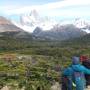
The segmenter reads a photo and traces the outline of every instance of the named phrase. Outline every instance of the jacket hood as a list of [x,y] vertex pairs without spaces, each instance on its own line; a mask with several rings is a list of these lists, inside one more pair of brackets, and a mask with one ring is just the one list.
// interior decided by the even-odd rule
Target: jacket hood
[[72,64],[76,65],[80,63],[80,61],[79,57],[74,56],[73,58],[72,56]]

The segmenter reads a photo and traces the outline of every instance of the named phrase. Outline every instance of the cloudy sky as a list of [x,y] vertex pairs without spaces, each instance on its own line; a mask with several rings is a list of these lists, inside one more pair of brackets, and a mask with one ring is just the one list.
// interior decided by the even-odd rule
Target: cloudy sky
[[79,18],[88,19],[90,20],[90,0],[0,0],[0,15],[8,17],[13,16],[14,18],[17,14],[17,16],[25,13],[30,13],[31,10],[36,10],[38,11],[40,15],[45,16],[47,16],[62,20],[68,19],[72,20],[71,19]]

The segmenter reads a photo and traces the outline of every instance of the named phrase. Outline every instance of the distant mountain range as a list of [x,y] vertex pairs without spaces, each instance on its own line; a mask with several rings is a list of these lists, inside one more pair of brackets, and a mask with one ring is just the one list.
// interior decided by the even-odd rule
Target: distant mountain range
[[14,21],[14,24],[26,31],[31,32],[31,33],[38,27],[42,29],[44,31],[49,31],[53,29],[55,27],[60,26],[58,27],[62,26],[61,27],[65,25],[65,26],[69,24],[71,24],[80,29],[83,31],[88,32],[86,33],[90,33],[90,21],[85,20],[81,19],[79,19],[79,18],[72,21],[58,21],[54,19],[47,16],[42,16],[39,14],[40,13],[35,10],[32,10],[30,13],[26,14],[20,15],[19,20],[21,22],[17,23]]
[[56,26],[50,30],[46,31],[44,31],[38,27],[36,28],[32,34],[38,38],[36,39],[38,39],[41,40],[39,39],[45,40],[43,39],[50,40],[60,40],[58,41],[67,40],[73,38],[80,37],[86,35],[87,33],[78,28],[71,24],[67,24],[69,25],[60,26]]
[[[36,27],[34,31],[32,32],[34,33],[31,33],[27,32],[13,24],[12,22],[3,17],[0,17],[0,52],[7,51],[7,52],[10,51],[14,51],[12,50],[19,51],[17,50],[22,50],[24,51],[25,49],[27,54],[29,50],[30,52],[34,53],[37,53],[38,51],[37,47],[38,48],[39,46],[39,49],[44,47],[48,47],[50,46],[51,48],[55,46],[55,47],[59,46],[64,47],[69,46],[70,48],[70,45],[77,48],[76,46],[80,46],[81,48],[81,46],[90,47],[90,34],[85,32],[86,31],[81,30],[81,28],[77,28],[75,25],[71,24],[66,24],[61,26],[59,25],[54,26],[51,30],[49,30],[43,31],[42,28],[38,27]],[[34,48],[35,52],[32,52],[32,51]],[[19,52],[22,53],[22,52],[23,51]]]
[[[16,38],[29,39],[27,40],[31,39],[29,40],[33,39],[34,40],[60,40],[58,41],[67,40],[73,38],[81,37],[87,34],[87,30],[89,32],[90,27],[89,23],[85,23],[84,21],[80,22],[80,20],[76,20],[76,23],[70,24],[71,23],[67,24],[60,24],[55,22],[57,21],[54,21],[48,18],[49,17],[44,17],[44,18],[39,16],[39,15],[36,11],[32,11],[29,16],[25,15],[23,17],[23,14],[20,18],[20,23],[18,23],[8,20],[5,18],[1,16],[0,19],[0,36],[5,35],[10,36]],[[30,30],[34,32],[31,33],[29,32]],[[25,27],[28,27],[26,31],[25,28]],[[79,21],[80,23],[77,22]],[[32,29],[34,30],[31,30]]]

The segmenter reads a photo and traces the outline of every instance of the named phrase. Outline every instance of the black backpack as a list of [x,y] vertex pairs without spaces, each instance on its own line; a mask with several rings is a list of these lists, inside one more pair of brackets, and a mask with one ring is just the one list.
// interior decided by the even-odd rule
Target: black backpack
[[[83,65],[87,68],[90,69],[90,60],[85,60],[87,61],[83,61],[82,64]],[[90,75],[86,74],[85,73],[86,82],[86,86],[90,85]]]
[[61,89],[62,90],[69,90],[67,89],[68,85],[68,80],[67,76],[62,75],[61,82],[61,86],[62,84]]

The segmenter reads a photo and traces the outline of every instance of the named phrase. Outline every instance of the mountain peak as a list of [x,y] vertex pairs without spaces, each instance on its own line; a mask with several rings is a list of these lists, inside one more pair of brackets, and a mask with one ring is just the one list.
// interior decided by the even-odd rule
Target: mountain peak
[[17,26],[25,30],[25,31],[32,32],[33,32],[36,27],[39,27],[43,30],[49,30],[53,28],[54,26],[55,24],[56,26],[56,21],[46,16],[44,17],[43,18],[40,14],[39,16],[39,12],[35,10],[33,10],[28,14],[24,14],[20,16],[20,22]]
[[39,18],[39,14],[35,9],[31,11],[30,16],[33,16],[37,18],[38,16]]
[[0,17],[0,25],[9,24],[11,24],[11,22],[5,18],[1,16]]
[[84,28],[88,26],[89,24],[89,22],[83,19],[78,19],[80,18],[74,20],[76,21],[74,23],[76,27],[80,28]]
[[14,25],[11,21],[4,17],[0,16],[0,32],[16,32],[23,31],[21,29]]

